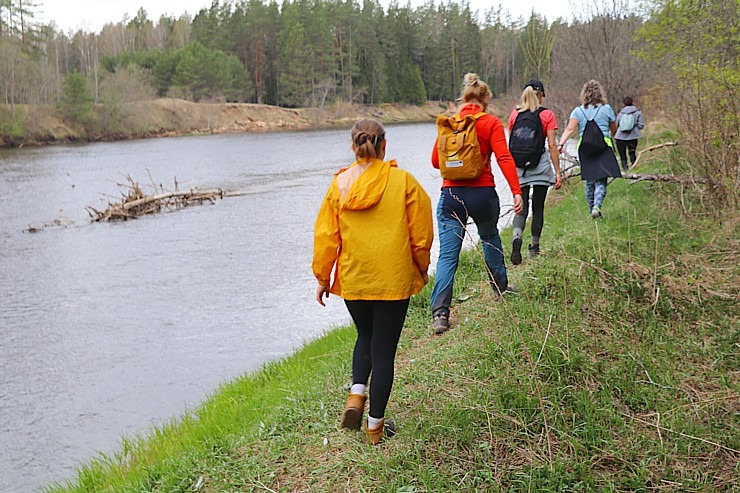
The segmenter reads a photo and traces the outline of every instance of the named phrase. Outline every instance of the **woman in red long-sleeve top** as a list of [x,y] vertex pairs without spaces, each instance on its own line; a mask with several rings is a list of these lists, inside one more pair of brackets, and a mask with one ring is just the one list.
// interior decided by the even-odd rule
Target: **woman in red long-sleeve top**
[[[491,153],[495,155],[496,161],[509,185],[514,199],[514,212],[519,215],[522,210],[522,196],[515,164],[509,151],[502,122],[491,114],[484,114],[477,119],[475,126],[481,152],[487,164],[480,177],[471,180],[457,181],[443,179],[440,199],[437,208],[437,215],[440,249],[431,301],[435,334],[441,334],[450,328],[449,317],[454,278],[458,263],[468,217],[472,217],[476,224],[483,248],[485,262],[495,297],[500,298],[501,294],[515,289],[508,282],[501,241],[497,226],[500,210],[500,204],[491,169]],[[475,74],[465,74],[459,113],[461,117],[486,111],[489,98],[493,96],[488,86]],[[436,142],[432,153],[432,165],[439,169],[439,157]]]

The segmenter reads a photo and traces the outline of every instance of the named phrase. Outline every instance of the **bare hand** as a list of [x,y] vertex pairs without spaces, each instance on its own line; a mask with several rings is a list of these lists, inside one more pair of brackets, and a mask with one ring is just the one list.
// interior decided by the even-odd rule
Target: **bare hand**
[[427,272],[425,271],[421,273],[424,284],[425,285],[429,282],[429,278]]
[[559,189],[560,188],[562,184],[561,174],[562,173],[558,172],[556,174],[556,179],[554,187],[555,189]]
[[514,211],[516,215],[521,215],[523,211],[523,201],[521,193],[516,195],[514,195]]
[[323,296],[324,297],[328,299],[329,295],[329,286],[325,286],[319,285],[316,290],[316,299],[318,303],[322,306],[326,306],[323,300]]

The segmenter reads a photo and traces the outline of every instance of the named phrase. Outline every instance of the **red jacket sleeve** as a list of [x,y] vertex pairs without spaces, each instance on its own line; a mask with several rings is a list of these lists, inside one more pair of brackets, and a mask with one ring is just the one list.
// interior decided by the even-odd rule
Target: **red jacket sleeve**
[[494,118],[494,121],[491,133],[490,145],[497,162],[501,170],[511,189],[512,195],[522,194],[515,163],[509,151],[503,125],[498,118]]
[[438,137],[435,141],[432,151],[431,161],[434,168],[439,169],[439,158],[437,149],[438,141]]

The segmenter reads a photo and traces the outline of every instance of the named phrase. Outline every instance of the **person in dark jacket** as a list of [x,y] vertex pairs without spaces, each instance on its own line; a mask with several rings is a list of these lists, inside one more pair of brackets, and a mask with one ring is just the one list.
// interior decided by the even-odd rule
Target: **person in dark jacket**
[[641,131],[645,126],[644,118],[641,111],[635,107],[632,97],[625,97],[623,101],[623,106],[616,118],[617,131],[614,137],[621,164],[623,170],[627,171],[629,167],[627,159],[627,154],[629,154],[629,163],[633,166],[636,161],[636,152],[638,140],[641,136]]

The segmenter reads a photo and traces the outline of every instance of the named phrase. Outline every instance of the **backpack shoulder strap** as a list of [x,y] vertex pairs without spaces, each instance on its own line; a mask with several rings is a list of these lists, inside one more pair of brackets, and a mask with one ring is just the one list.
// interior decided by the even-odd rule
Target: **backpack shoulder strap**
[[594,114],[593,118],[588,118],[582,106],[579,106],[579,108],[583,114],[587,121],[591,121],[595,120],[597,114],[602,106],[600,105],[596,107],[596,111]]

